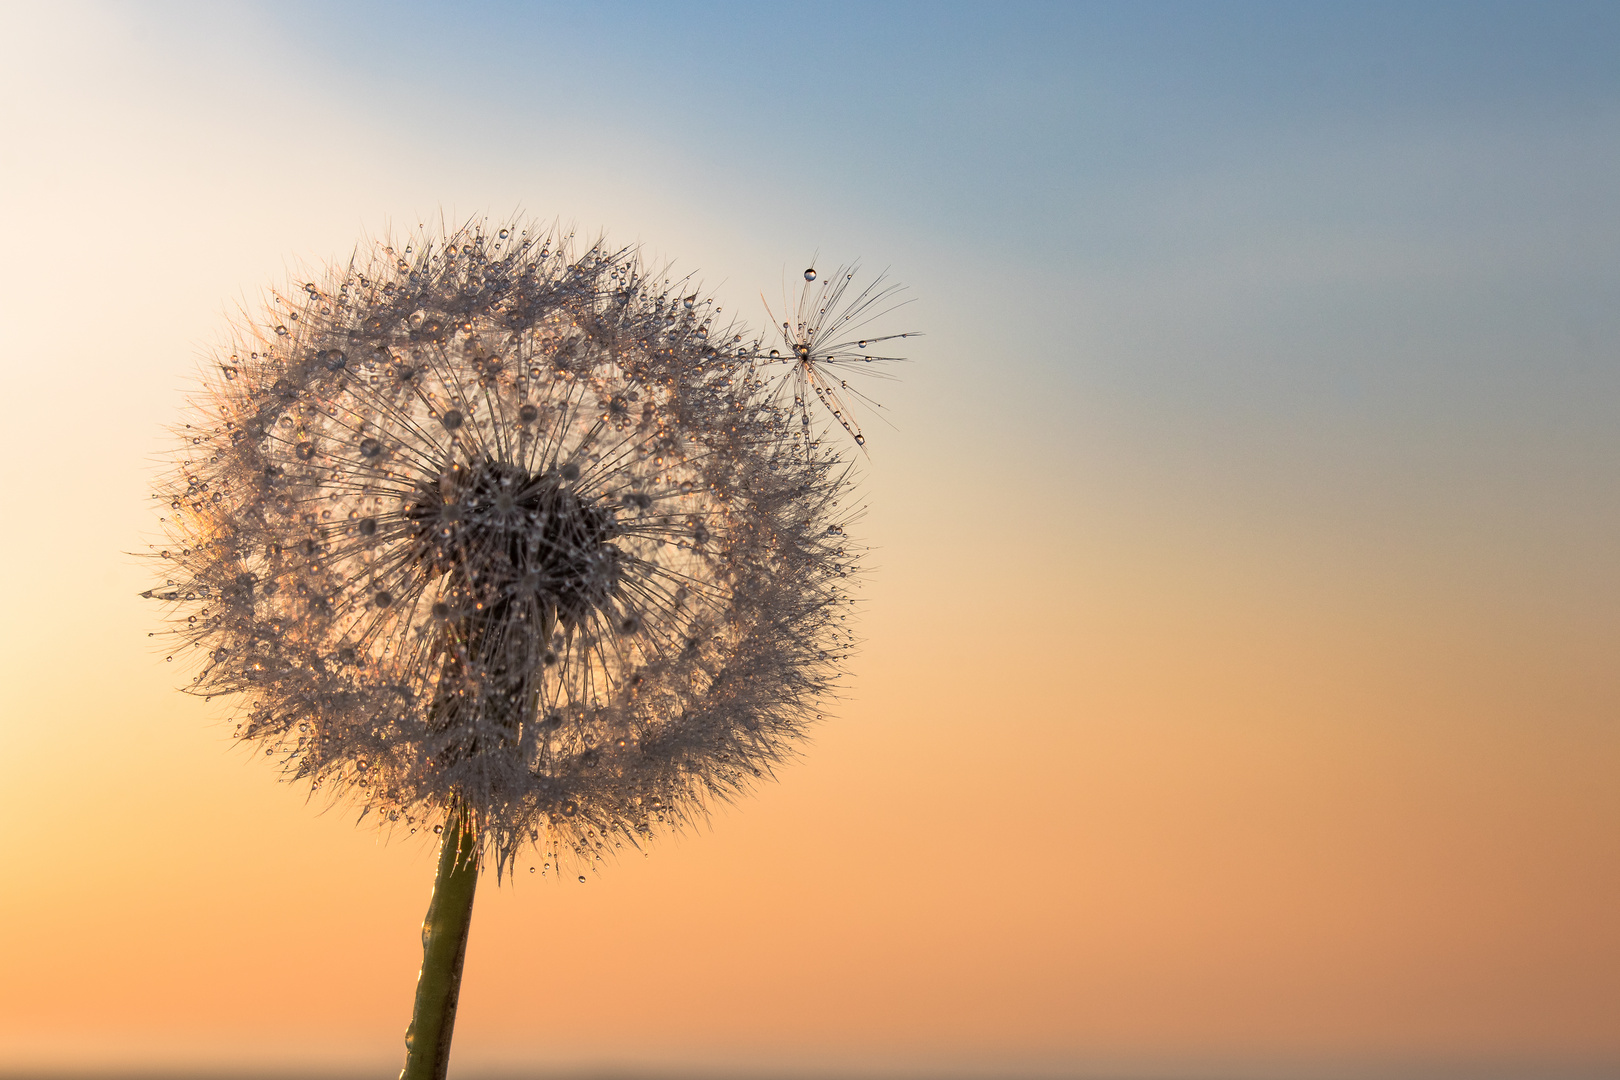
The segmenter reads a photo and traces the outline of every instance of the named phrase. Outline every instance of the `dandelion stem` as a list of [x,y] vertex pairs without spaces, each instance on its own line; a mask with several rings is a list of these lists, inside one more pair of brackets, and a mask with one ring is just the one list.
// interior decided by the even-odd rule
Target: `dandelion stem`
[[399,1080],[445,1080],[478,872],[476,829],[464,807],[457,806],[447,815],[434,889],[422,930],[424,955],[411,1022],[406,1034],[407,1060]]

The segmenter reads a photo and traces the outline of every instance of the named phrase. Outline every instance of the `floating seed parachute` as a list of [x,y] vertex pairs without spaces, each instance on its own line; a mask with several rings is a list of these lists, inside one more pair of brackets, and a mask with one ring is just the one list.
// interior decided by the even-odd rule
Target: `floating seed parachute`
[[[874,410],[882,407],[848,381],[855,374],[886,379],[894,377],[883,368],[904,359],[880,351],[890,342],[916,336],[912,333],[874,334],[862,332],[906,303],[896,299],[902,287],[885,283],[885,274],[860,287],[852,286],[859,268],[848,265],[800,292],[792,321],[781,321],[779,336],[784,348],[764,351],[760,343],[740,355],[769,375],[775,370],[778,399],[787,399],[789,390],[804,439],[811,439],[812,396],[859,446],[867,441],[853,413],[856,403]],[[813,267],[804,271],[805,282],[816,282],[819,275]],[[779,364],[787,367],[786,374],[779,373]],[[775,315],[766,309],[774,324]]]
[[758,350],[683,283],[655,282],[632,252],[598,245],[576,254],[565,236],[477,222],[439,237],[418,235],[274,297],[265,321],[238,327],[187,424],[176,468],[160,489],[169,539],[160,598],[172,602],[178,656],[201,658],[195,692],[237,697],[240,738],[255,742],[293,778],[411,830],[443,822],[452,805],[466,808],[494,865],[508,869],[526,844],[588,859],[601,847],[691,819],[709,798],[735,795],[786,757],[832,686],[851,642],[844,624],[857,555],[844,536],[848,468],[810,432],[761,375]]

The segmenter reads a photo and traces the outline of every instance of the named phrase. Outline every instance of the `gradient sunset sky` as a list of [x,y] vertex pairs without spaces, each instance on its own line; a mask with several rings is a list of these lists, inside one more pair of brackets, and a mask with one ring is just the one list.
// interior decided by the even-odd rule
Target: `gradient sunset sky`
[[923,331],[869,434],[861,534],[873,549],[848,694],[778,784],[582,884],[527,875],[478,897],[455,1043],[457,1069],[1190,1076],[1620,1076],[1620,7],[1612,4],[435,4],[393,3],[6,4],[0,14],[0,342],[8,584],[0,637],[0,1068],[188,1067],[398,1070],[435,854],[316,807],[230,740],[223,707],[183,696],[154,639],[151,488],[192,380],[237,307],[390,229],[517,212],[608,236],[700,274],[724,306],[753,320],[809,262],[887,268],[915,297],[894,328]]

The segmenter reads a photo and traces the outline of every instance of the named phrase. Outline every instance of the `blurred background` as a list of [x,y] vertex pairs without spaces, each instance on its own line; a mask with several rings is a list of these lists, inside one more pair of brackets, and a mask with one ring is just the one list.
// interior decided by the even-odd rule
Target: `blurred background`
[[316,807],[229,740],[221,706],[186,697],[154,641],[151,485],[195,374],[239,306],[388,230],[518,211],[672,258],[753,323],[804,267],[861,260],[911,287],[892,329],[921,331],[899,382],[877,388],[892,425],[869,423],[863,535],[874,549],[848,694],[778,784],[582,884],[526,873],[479,896],[455,1041],[456,1073],[474,1076],[1620,1077],[1620,9],[1611,4],[1003,4],[63,3],[0,6],[0,357],[7,577],[0,639],[0,1071],[16,1075],[393,1075],[401,1059],[435,854]]

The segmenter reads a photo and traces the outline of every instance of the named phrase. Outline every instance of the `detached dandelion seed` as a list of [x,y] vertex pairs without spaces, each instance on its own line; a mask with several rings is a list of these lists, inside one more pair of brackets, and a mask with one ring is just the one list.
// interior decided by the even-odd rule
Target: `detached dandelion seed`
[[[238,702],[236,735],[279,763],[282,773],[390,828],[442,835],[438,878],[424,931],[424,958],[404,1077],[444,1076],[478,869],[513,873],[524,850],[559,880],[623,842],[637,847],[749,788],[789,755],[833,687],[852,642],[843,620],[860,553],[844,536],[850,467],[761,376],[740,327],[714,327],[710,301],[647,270],[634,252],[597,243],[577,252],[567,234],[481,221],[376,247],[272,298],[264,318],[237,326],[194,403],[173,471],[154,495],[165,509],[164,585],[148,594],[169,603],[175,654],[200,661],[192,691]],[[809,319],[801,300],[797,336],[810,350],[794,371],[835,405],[822,373],[847,360],[839,328]],[[891,294],[878,280],[841,309],[854,326]],[[836,309],[849,279],[839,272],[819,294]]]
[[739,355],[766,370],[780,366],[786,369],[774,380],[778,400],[791,399],[803,439],[810,439],[813,397],[858,445],[865,447],[866,438],[853,412],[856,405],[878,411],[882,406],[848,383],[851,375],[887,379],[894,377],[884,368],[905,358],[873,351],[873,347],[919,335],[912,332],[862,336],[861,331],[910,301],[898,300],[902,287],[886,283],[883,273],[864,287],[854,287],[859,265],[840,266],[830,277],[822,278],[814,267],[807,268],[791,319],[779,322],[767,301],[766,310],[783,347],[765,350],[761,341]]

